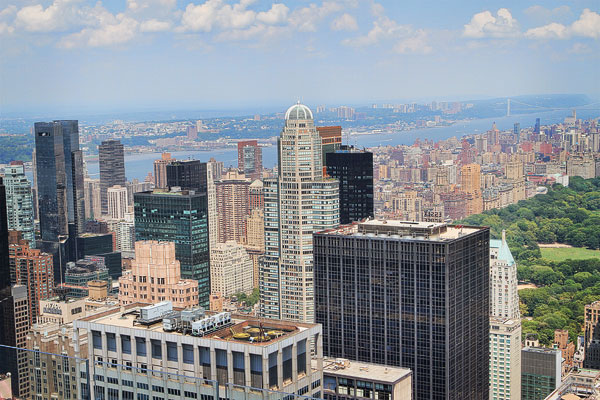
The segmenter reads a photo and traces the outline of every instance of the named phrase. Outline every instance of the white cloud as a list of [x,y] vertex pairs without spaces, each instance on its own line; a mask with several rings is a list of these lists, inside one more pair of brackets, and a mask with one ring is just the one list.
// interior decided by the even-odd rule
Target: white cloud
[[338,31],[354,31],[358,29],[358,25],[356,20],[351,14],[345,13],[333,20],[330,26],[331,30]]
[[341,4],[331,1],[324,1],[321,6],[311,3],[308,7],[304,7],[293,11],[290,16],[289,21],[290,25],[299,31],[306,32],[316,32],[318,23],[319,23],[326,17],[331,14],[342,10],[343,8]]
[[544,26],[539,27],[530,29],[526,31],[525,36],[529,38],[536,39],[564,39],[569,37],[570,33],[568,28],[562,24],[556,23],[551,23]]
[[67,49],[82,47],[102,47],[125,43],[133,39],[138,32],[139,24],[135,19],[128,17],[123,14],[118,14],[111,23],[107,23],[97,28],[85,28],[79,32],[64,37],[59,43],[59,47]]
[[578,20],[574,21],[569,27],[562,24],[554,22],[543,26],[530,29],[525,33],[526,37],[533,39],[567,39],[575,36],[593,38],[600,38],[600,14],[599,14],[588,9],[584,9]]
[[515,37],[519,35],[519,28],[517,20],[513,17],[509,10],[505,8],[501,8],[497,12],[495,16],[488,10],[475,14],[472,18],[469,24],[464,25],[463,36],[470,38],[483,38],[487,37],[500,38]]
[[213,24],[216,19],[217,12],[222,3],[221,0],[209,0],[204,3],[199,5],[189,4],[187,6],[182,17],[182,21],[181,31],[198,31],[209,32],[213,29]]
[[39,4],[24,7],[19,10],[16,15],[15,25],[18,27],[30,32],[45,32],[60,31],[68,29],[72,24],[76,23],[82,17],[80,7],[76,4],[78,0],[54,0],[54,2],[46,8]]
[[145,21],[140,24],[140,32],[157,32],[168,31],[172,25],[170,21],[162,21],[155,19],[152,19]]
[[377,43],[385,39],[390,39],[399,36],[406,36],[412,33],[412,28],[407,25],[400,25],[386,16],[381,16],[374,21],[372,29],[365,35],[350,39],[345,39],[342,43],[349,46],[360,47],[372,45]]
[[557,7],[553,9],[549,9],[540,5],[534,5],[524,10],[524,13],[529,17],[540,22],[549,22],[556,18],[563,18],[571,15],[571,10],[569,6],[565,5]]
[[584,9],[579,19],[572,24],[571,29],[574,35],[585,37],[596,38],[600,38],[600,14],[599,14],[588,9]]
[[256,17],[257,21],[270,25],[281,24],[287,20],[289,9],[285,4],[281,3],[273,4],[270,10],[258,13]]
[[401,40],[394,47],[394,51],[401,54],[417,53],[424,54],[428,54],[432,52],[432,47],[428,45],[428,40],[426,31],[419,29],[411,36]]

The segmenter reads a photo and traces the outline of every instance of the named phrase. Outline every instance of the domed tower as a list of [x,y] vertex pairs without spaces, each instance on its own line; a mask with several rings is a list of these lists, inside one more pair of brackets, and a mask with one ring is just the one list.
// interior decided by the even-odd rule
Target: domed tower
[[271,318],[310,322],[314,322],[314,294],[312,264],[312,236],[313,232],[335,227],[339,224],[339,181],[331,179],[324,179],[322,164],[322,148],[321,139],[314,125],[313,114],[308,107],[298,102],[286,111],[284,126],[278,140],[278,177],[264,180],[265,255],[260,267],[259,283],[261,296],[261,315]]

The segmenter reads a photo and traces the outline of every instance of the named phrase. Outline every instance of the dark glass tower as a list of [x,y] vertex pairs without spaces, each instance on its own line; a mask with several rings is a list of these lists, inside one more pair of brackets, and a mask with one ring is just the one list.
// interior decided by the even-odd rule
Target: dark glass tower
[[347,358],[353,360],[410,368],[413,372],[415,399],[457,399],[488,400],[489,350],[489,228],[455,227],[443,224],[372,220],[314,235],[314,257],[316,322],[323,325],[323,349],[326,356]]
[[183,190],[193,190],[193,191],[206,193],[207,189],[207,164],[199,161],[200,160],[187,160],[183,161],[174,161],[166,166],[167,184],[168,187],[179,187]]
[[122,262],[121,253],[113,249],[113,234],[96,234],[86,233],[77,238],[77,260],[80,260],[87,256],[97,256],[102,257],[112,279],[118,279],[122,274]]
[[340,224],[346,224],[366,218],[374,216],[373,177],[373,153],[358,150],[352,147],[342,146],[342,148],[334,152],[325,153],[326,163],[326,171],[328,175],[340,181]]
[[126,188],[126,182],[124,162],[124,146],[119,140],[105,140],[99,146],[99,158],[100,180],[101,211],[103,215],[108,214],[108,204],[107,189],[113,186],[118,185]]
[[176,259],[181,262],[181,277],[187,279],[196,279],[199,283],[199,304],[207,309],[209,305],[210,283],[209,260],[209,247],[207,203],[207,197],[206,192],[197,192],[193,194],[186,191],[178,192],[140,192],[134,194],[135,232],[136,240],[154,240],[175,242]]

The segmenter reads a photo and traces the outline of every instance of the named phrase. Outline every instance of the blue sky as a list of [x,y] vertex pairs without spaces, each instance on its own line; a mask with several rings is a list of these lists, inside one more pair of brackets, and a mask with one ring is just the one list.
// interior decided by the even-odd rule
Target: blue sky
[[277,107],[301,99],[309,104],[366,104],[373,102],[487,97],[545,93],[583,93],[597,97],[600,93],[600,7],[597,0],[557,1],[392,1],[344,0],[312,1],[213,0],[203,1],[158,0],[98,1],[74,0],[0,0],[0,108],[8,112],[102,112],[162,109],[219,109]]

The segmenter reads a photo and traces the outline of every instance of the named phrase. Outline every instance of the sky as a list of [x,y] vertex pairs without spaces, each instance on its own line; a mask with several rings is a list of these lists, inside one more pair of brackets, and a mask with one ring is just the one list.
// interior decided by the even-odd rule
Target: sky
[[91,113],[179,109],[247,109],[285,106],[299,100],[311,105],[354,105],[389,102],[466,99],[552,93],[579,93],[600,97],[600,3],[596,0],[553,1],[456,1],[284,0],[276,2],[259,0],[48,0],[0,0],[0,113],[82,112]]

